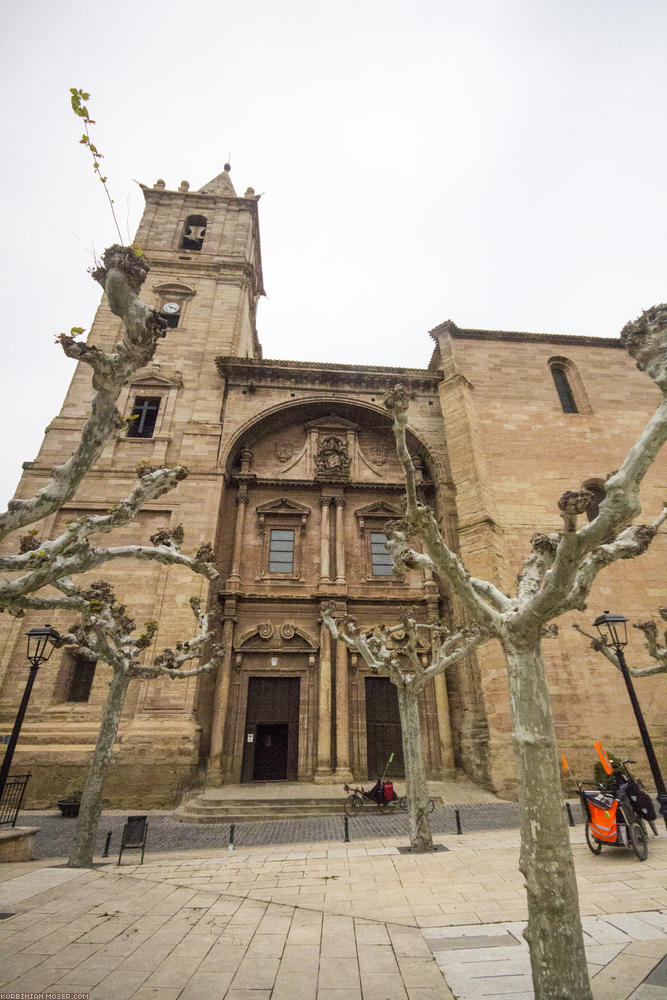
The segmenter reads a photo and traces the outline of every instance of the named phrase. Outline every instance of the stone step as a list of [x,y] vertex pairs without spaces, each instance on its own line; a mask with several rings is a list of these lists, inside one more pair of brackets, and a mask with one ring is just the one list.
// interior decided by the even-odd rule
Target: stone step
[[344,799],[326,800],[268,800],[232,801],[224,802],[220,800],[213,802],[204,798],[197,798],[185,803],[175,811],[174,818],[182,822],[201,823],[222,823],[279,819],[324,815],[343,814]]
[[241,809],[250,808],[261,808],[266,809],[270,808],[299,806],[299,808],[308,806],[319,807],[324,807],[340,805],[344,803],[346,796],[339,796],[328,798],[309,798],[305,799],[289,798],[249,799],[234,799],[212,798],[207,795],[200,795],[189,800],[188,805],[196,804],[203,807],[212,809],[229,808]]
[[[220,824],[264,822],[280,819],[305,819],[319,814],[313,813],[304,814],[300,811],[294,811],[287,813],[282,813],[278,815],[274,812],[263,814],[250,814],[246,812],[224,814],[220,813],[199,813],[191,812],[186,809],[180,809],[173,814],[173,818],[180,822],[195,824]],[[343,811],[336,813],[320,813],[319,815],[337,815],[343,818]]]

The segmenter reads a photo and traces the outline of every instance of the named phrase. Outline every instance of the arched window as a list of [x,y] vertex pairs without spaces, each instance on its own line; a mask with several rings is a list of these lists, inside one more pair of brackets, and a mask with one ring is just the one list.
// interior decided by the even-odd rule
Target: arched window
[[202,215],[191,215],[186,218],[181,245],[182,249],[195,250],[201,250],[206,232],[207,222],[207,218]]
[[594,521],[599,512],[600,505],[606,496],[606,491],[600,480],[592,480],[584,483],[582,487],[591,494],[592,498],[586,511],[587,517],[589,522]]
[[578,409],[567,373],[565,365],[555,362],[550,365],[551,372],[562,408],[564,413],[577,413]]

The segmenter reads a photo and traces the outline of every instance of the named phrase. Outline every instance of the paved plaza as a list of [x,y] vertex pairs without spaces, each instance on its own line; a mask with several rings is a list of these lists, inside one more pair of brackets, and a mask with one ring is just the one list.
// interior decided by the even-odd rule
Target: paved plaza
[[[0,930],[0,990],[7,993],[44,991],[89,993],[93,1000],[426,1000],[530,999],[532,995],[527,948],[520,934],[526,918],[524,883],[518,871],[518,831],[510,829],[441,834],[437,839],[447,850],[416,856],[399,852],[406,837],[373,837],[346,844],[337,841],[159,853],[151,848],[142,867],[130,853],[118,869],[114,858],[90,871],[69,870],[53,859],[0,867]],[[599,857],[589,854],[580,825],[571,831],[595,1000],[667,1000],[667,836],[651,837],[649,860],[640,864],[629,851],[605,849]]]

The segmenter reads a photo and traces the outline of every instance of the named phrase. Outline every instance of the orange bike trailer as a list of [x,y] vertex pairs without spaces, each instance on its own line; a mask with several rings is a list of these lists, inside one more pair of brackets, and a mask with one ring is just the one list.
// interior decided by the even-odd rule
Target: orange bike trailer
[[610,843],[616,843],[618,838],[617,813],[618,801],[610,796],[595,795],[596,802],[588,793],[585,799],[589,816],[589,822],[591,833],[598,840]]

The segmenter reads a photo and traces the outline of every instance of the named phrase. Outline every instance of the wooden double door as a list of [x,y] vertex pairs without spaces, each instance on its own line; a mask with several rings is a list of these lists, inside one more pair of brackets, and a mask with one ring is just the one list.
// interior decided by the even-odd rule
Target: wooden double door
[[297,780],[300,684],[299,677],[252,677],[248,678],[248,692],[241,781],[245,782],[264,781]]

